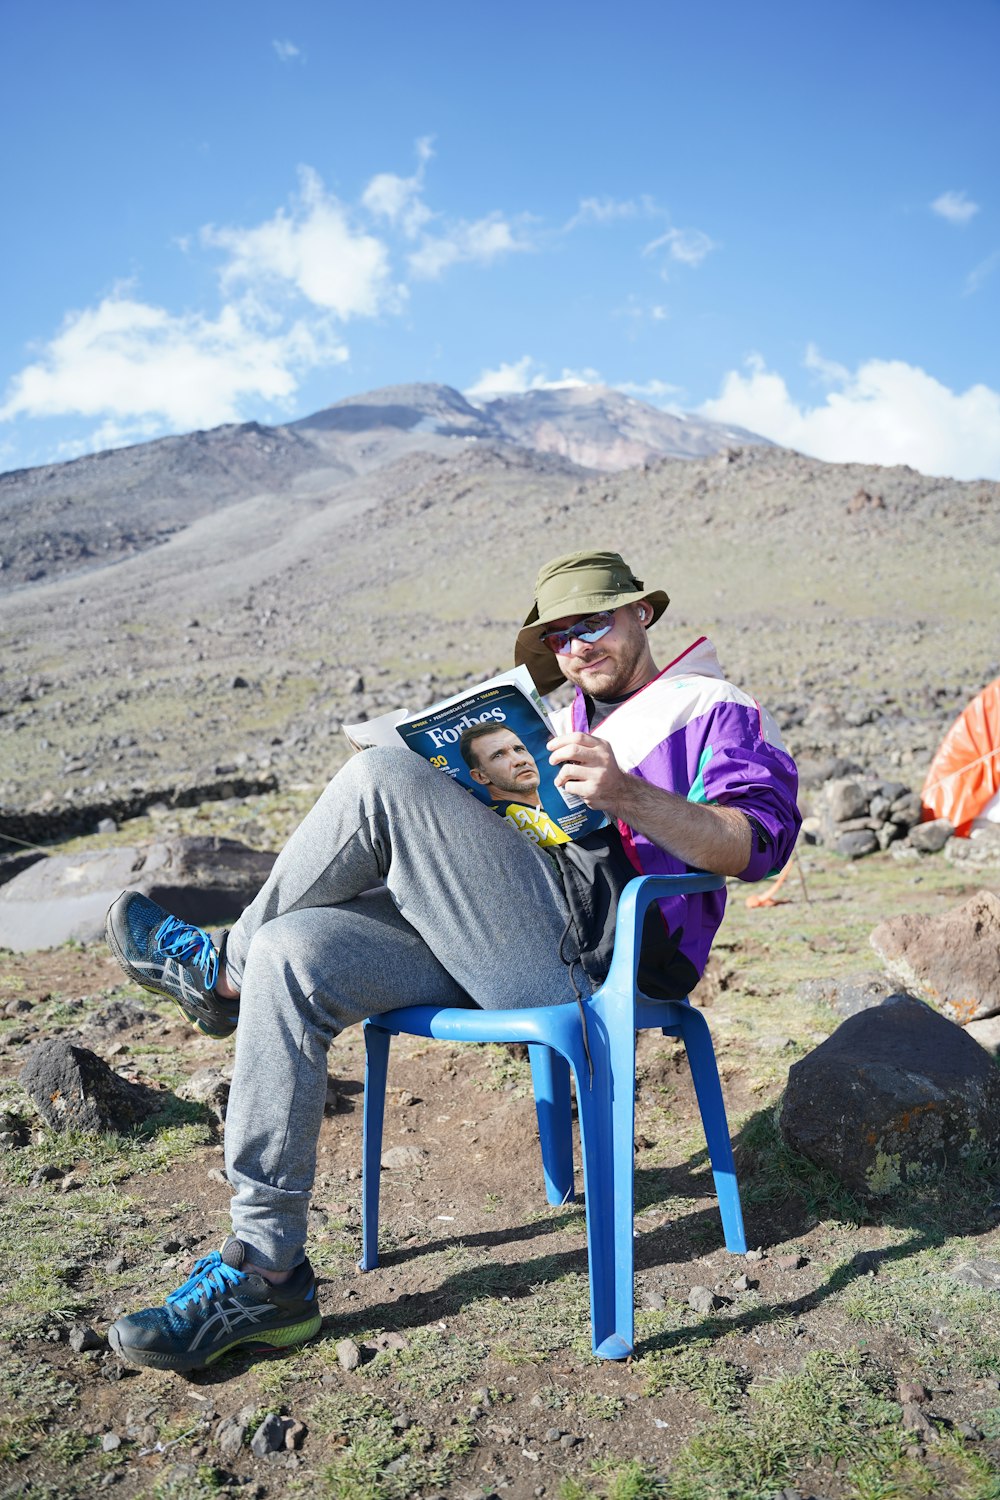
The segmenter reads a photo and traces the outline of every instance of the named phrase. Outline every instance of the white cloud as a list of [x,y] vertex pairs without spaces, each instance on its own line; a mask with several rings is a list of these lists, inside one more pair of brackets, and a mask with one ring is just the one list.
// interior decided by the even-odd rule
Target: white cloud
[[522,394],[530,390],[578,387],[601,384],[598,372],[589,368],[579,372],[564,368],[559,379],[550,379],[545,370],[528,354],[518,360],[501,364],[493,369],[484,369],[475,383],[463,393],[474,402],[481,402],[507,395]]
[[288,39],[276,39],[271,43],[279,60],[284,64],[302,56],[300,48]]
[[56,337],[12,381],[0,413],[0,419],[67,415],[101,416],[113,425],[98,430],[103,445],[139,420],[141,436],[150,436],[154,428],[149,419],[177,428],[209,426],[238,419],[245,398],[282,403],[291,398],[297,386],[296,371],[318,363],[343,360],[347,353],[331,333],[297,321],[281,334],[270,334],[247,323],[240,309],[226,304],[214,320],[195,313],[177,316],[118,291],[91,309],[70,313]]
[[781,444],[831,462],[861,462],[888,465],[905,463],[924,472],[961,478],[1000,477],[1000,394],[981,383],[955,393],[921,369],[901,361],[867,360],[854,373],[823,360],[813,349],[807,359],[812,368],[821,367],[830,387],[822,403],[810,407],[793,399],[781,374],[768,370],[759,355],[748,360],[746,372],[732,371],[725,376],[719,397],[702,404],[701,414],[717,421],[742,426]]
[[458,221],[444,228],[440,234],[424,234],[418,247],[408,256],[408,266],[412,274],[419,279],[437,279],[444,271],[461,262],[488,264],[503,255],[534,250],[534,245],[527,234],[514,228],[504,216],[498,212],[474,221]]
[[964,190],[947,190],[930,204],[932,211],[949,222],[959,226],[966,226],[980,210],[980,206],[969,198]]
[[300,190],[289,214],[281,208],[271,219],[250,229],[206,227],[202,232],[202,243],[224,250],[229,256],[220,276],[225,293],[242,284],[254,298],[265,299],[276,291],[296,293],[342,320],[357,316],[370,317],[398,303],[399,290],[391,285],[389,252],[384,242],[356,226],[344,205],[325,189],[316,171],[304,166],[300,170]]
[[601,225],[636,217],[642,214],[650,214],[656,211],[652,199],[645,196],[638,200],[617,200],[609,196],[599,197],[588,197],[580,200],[577,210],[563,227],[563,233],[570,232],[579,227],[594,224]]
[[[644,246],[642,253],[647,256],[665,250],[667,260],[693,268],[697,268],[718,245],[704,231],[694,228],[685,229],[671,228]],[[665,265],[662,273],[666,275]]]
[[370,180],[362,196],[362,204],[372,215],[400,228],[407,238],[416,238],[423,226],[434,216],[422,199],[426,163],[434,156],[432,138],[424,137],[417,141],[418,168],[412,176],[404,177],[391,173],[380,173]]
[[970,271],[966,277],[962,295],[974,295],[1000,265],[1000,249],[993,252]]
[[404,177],[391,173],[380,173],[370,180],[362,196],[362,204],[372,216],[401,231],[405,239],[417,242],[406,258],[410,274],[418,279],[435,280],[453,265],[464,262],[486,265],[506,254],[535,249],[524,228],[515,228],[506,216],[497,211],[476,220],[450,219],[431,210],[424,200],[425,166],[434,157],[432,138],[424,137],[417,141],[418,166],[412,176]]

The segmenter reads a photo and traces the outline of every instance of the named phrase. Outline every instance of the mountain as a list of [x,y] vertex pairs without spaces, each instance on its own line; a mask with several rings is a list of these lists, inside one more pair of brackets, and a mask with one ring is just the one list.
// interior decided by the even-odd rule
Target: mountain
[[738,427],[729,427],[690,415],[672,415],[607,387],[588,386],[533,390],[515,397],[491,400],[484,410],[497,432],[507,441],[539,451],[557,453],[584,467],[607,471],[620,470],[664,457],[699,458],[714,454],[726,447],[766,444],[767,440]]
[[457,443],[479,443],[538,456],[568,469],[614,470],[664,457],[706,456],[733,444],[764,443],[763,439],[693,417],[674,417],[604,387],[535,391],[477,406],[446,385],[413,384],[389,387],[349,398],[285,426],[268,427],[253,422],[171,437],[74,460],[0,475],[0,591],[103,566],[160,545],[183,529],[234,504],[260,497],[277,509],[311,499],[328,499],[350,483],[417,453],[449,454]]
[[[266,453],[272,435],[241,429],[201,437],[200,445],[229,455],[226,472],[206,463],[204,486],[181,461],[195,450],[177,439],[171,482],[129,493],[108,495],[106,518],[139,534],[135,515],[177,517],[164,496],[180,495],[188,520],[177,530],[106,565],[38,581],[0,595],[0,823],[16,838],[38,843],[65,813],[77,828],[150,802],[194,801],[272,776],[284,790],[320,785],[347,753],[338,725],[401,706],[417,708],[507,665],[540,562],[587,545],[620,549],[649,587],[665,587],[673,602],[653,632],[656,659],[668,663],[704,631],[717,642],[726,671],[770,706],[804,767],[836,755],[917,786],[947,721],[997,672],[995,557],[1000,556],[1000,484],[929,478],[908,468],[828,464],[773,446],[730,447],[703,459],[660,458],[613,473],[583,468],[568,458],[477,435],[479,416],[455,395],[420,387],[419,395],[339,404],[322,441],[297,425]],[[236,454],[249,477],[246,492],[233,497]],[[128,452],[102,461],[127,477]],[[387,421],[357,416],[357,405],[380,408]]]

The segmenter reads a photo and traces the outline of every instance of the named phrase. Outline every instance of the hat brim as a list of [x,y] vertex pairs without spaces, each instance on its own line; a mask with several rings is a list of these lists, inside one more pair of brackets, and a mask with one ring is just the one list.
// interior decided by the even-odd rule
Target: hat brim
[[669,604],[669,596],[662,590],[639,591],[624,594],[603,592],[574,597],[571,610],[562,603],[549,609],[542,616],[534,605],[516,639],[514,653],[515,665],[526,665],[539,692],[546,695],[567,681],[559,667],[557,657],[540,639],[539,627],[570,614],[581,617],[602,611],[615,609],[627,604],[645,601],[652,606],[651,625],[659,619]]

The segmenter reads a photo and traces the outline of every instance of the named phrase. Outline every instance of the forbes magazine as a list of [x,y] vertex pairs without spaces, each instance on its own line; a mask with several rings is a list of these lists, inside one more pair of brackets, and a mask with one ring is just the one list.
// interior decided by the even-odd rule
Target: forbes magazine
[[526,667],[519,667],[415,715],[395,714],[344,729],[355,748],[402,741],[436,768],[458,782],[499,815],[504,817],[534,842],[546,848],[568,842],[604,825],[604,815],[554,785],[557,768],[549,763],[546,745],[553,732]]

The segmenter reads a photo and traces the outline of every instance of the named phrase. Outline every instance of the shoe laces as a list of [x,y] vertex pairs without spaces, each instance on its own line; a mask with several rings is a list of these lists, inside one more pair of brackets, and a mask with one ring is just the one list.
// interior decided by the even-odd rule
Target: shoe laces
[[157,929],[154,935],[154,941],[158,949],[165,954],[198,969],[204,977],[206,988],[213,989],[218,975],[218,953],[209,935],[198,927],[169,915]]
[[166,1305],[180,1311],[193,1301],[202,1300],[225,1290],[227,1286],[235,1286],[247,1280],[245,1274],[224,1262],[219,1252],[215,1251],[196,1261],[192,1274],[184,1284],[166,1297]]

